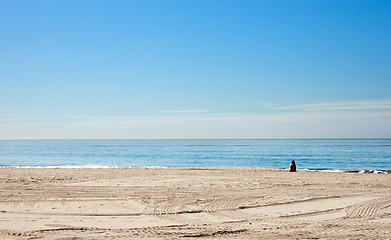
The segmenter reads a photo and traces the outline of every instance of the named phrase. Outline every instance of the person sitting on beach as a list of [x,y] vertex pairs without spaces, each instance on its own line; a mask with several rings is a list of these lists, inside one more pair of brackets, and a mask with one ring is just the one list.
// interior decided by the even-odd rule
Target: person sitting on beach
[[294,160],[293,159],[290,165],[290,172],[296,172],[296,165]]

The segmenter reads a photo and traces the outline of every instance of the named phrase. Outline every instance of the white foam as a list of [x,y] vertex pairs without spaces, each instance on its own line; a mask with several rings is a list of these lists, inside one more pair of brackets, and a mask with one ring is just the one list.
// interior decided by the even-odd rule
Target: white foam
[[337,173],[342,172],[349,172],[364,173],[368,173],[385,174],[389,174],[391,173],[387,171],[371,170],[337,170],[339,169],[331,170],[317,170],[303,169],[304,171],[317,172],[332,172]]
[[104,169],[102,168],[107,169],[126,168],[166,168],[168,167],[154,166],[131,166],[125,167],[111,166],[91,165],[78,166],[76,165],[62,165],[64,166],[58,165],[60,166],[0,166],[0,168],[21,168],[26,169],[30,168],[47,169]]
[[[73,169],[73,168],[77,169],[86,168],[119,168],[117,167],[104,166],[94,165],[77,166],[75,165],[65,165],[63,166],[11,166],[11,168],[43,168],[48,169],[65,168],[69,168]],[[7,168],[9,167],[5,167],[3,168]]]
[[315,172],[337,172],[337,173],[341,172],[345,172],[347,171],[335,169],[333,170],[317,170],[303,169],[304,171]]
[[371,173],[384,174],[388,174],[391,172],[385,171],[371,170],[360,170],[359,173]]

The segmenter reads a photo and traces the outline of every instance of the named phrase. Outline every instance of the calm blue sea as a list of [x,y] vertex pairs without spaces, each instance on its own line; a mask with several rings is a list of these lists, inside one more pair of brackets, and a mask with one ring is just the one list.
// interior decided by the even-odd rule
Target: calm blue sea
[[230,167],[237,166],[287,169],[292,160],[296,161],[298,169],[321,170],[391,170],[391,139],[324,139],[316,140],[309,140],[41,140],[0,140],[0,166],[5,167]]

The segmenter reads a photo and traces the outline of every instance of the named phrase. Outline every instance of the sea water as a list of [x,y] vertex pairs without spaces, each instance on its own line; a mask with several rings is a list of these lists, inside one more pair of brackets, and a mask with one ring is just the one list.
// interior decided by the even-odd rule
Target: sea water
[[297,169],[341,171],[352,170],[391,170],[391,139],[303,139],[279,140],[274,140],[0,140],[0,167],[7,167],[132,167],[254,167],[287,169],[292,160],[296,160]]

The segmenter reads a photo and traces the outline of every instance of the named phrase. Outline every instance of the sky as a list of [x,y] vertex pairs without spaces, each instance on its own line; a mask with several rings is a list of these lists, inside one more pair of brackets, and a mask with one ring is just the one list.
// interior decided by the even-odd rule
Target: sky
[[0,0],[0,139],[177,139],[328,138],[391,138],[391,1],[387,0],[255,0],[223,0],[76,0],[58,1]]

